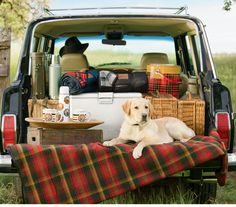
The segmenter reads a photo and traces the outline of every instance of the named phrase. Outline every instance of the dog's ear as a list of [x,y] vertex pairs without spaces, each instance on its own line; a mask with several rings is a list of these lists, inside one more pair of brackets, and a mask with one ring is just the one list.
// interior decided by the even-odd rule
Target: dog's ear
[[131,111],[130,106],[131,108],[131,101],[129,100],[127,100],[122,106],[124,112],[128,115],[130,115]]
[[151,100],[148,100],[149,110],[149,114],[151,118],[154,116],[154,108],[150,101]]

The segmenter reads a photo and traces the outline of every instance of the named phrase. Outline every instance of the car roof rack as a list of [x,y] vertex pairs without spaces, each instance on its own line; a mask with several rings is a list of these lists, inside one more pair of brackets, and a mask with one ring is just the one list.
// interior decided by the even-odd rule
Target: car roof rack
[[[70,15],[72,13],[70,12],[83,11],[98,11],[100,14],[103,9],[104,11],[111,10],[149,10],[156,11],[162,14],[173,14],[178,15],[183,13],[184,11],[186,16],[187,14],[188,16],[188,8],[187,6],[177,7],[145,7],[139,6],[141,7],[109,7],[87,8],[75,8],[57,9],[52,9],[44,8],[44,15],[50,16],[54,16],[58,14],[56,13],[65,14],[64,12],[69,12]],[[167,11],[171,11],[172,12],[167,12]],[[76,14],[78,14],[77,12]]]

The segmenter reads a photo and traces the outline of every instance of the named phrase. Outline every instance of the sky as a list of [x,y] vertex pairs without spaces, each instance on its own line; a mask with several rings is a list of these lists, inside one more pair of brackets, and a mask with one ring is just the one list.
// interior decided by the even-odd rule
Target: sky
[[188,13],[192,16],[198,17],[206,26],[206,30],[212,53],[236,53],[236,3],[233,4],[231,11],[226,12],[222,9],[224,0],[181,0],[167,0],[128,0],[82,0],[51,0],[50,5],[51,9],[72,8],[77,8],[100,7],[123,6],[143,6],[166,7],[173,7],[188,6]]

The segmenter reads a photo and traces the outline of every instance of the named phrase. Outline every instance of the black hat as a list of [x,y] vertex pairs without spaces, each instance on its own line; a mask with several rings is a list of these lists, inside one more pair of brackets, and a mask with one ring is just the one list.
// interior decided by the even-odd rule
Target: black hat
[[60,49],[59,54],[61,57],[65,54],[72,53],[80,53],[82,54],[87,48],[89,44],[87,43],[83,44],[77,39],[78,38],[74,36],[69,38],[68,38],[65,43],[65,46],[64,46]]

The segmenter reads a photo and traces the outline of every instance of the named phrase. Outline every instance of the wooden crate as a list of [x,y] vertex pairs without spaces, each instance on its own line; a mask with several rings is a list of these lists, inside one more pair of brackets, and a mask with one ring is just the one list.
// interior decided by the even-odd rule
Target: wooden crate
[[103,140],[103,134],[102,130],[96,129],[54,129],[42,128],[28,127],[27,139],[27,143],[30,144],[41,144],[45,145],[58,144],[86,144],[99,141],[102,142]]
[[58,100],[41,99],[29,99],[28,102],[28,109],[29,117],[38,118],[42,118],[43,114],[43,110],[44,108],[57,109],[58,105]]
[[177,117],[177,99],[171,95],[167,94],[160,94],[156,96],[146,96],[145,98],[149,100],[152,104],[154,109],[154,113],[151,118],[154,119],[169,116],[173,117]]

